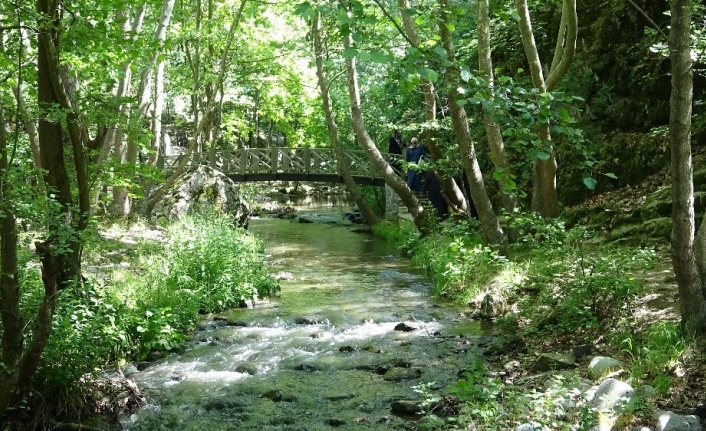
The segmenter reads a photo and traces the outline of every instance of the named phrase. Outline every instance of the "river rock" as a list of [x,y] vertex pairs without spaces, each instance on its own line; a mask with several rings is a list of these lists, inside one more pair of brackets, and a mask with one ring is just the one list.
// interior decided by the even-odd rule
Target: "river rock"
[[656,411],[657,423],[656,431],[702,431],[702,427],[700,423],[700,419],[696,416],[692,415],[684,416],[668,411]]
[[482,319],[489,320],[501,316],[505,311],[505,302],[500,298],[495,296],[491,293],[487,293],[481,302],[479,311],[478,316]]
[[228,322],[227,320],[227,326],[232,327],[247,327],[249,326],[248,322],[242,321],[243,320],[233,321],[229,320]]
[[299,318],[295,318],[294,323],[298,325],[313,325],[317,324],[317,320],[315,318],[307,317],[297,317]]
[[422,402],[418,400],[398,400],[391,403],[391,409],[392,413],[406,415],[412,415],[422,413],[423,409]]
[[531,372],[543,372],[553,370],[559,370],[571,368],[575,366],[575,357],[572,355],[565,355],[553,353],[543,353],[531,367]]
[[129,377],[139,372],[137,366],[131,363],[129,363],[122,371],[125,378]]
[[398,324],[394,327],[395,332],[396,331],[411,332],[417,329],[417,328],[406,324],[405,322],[402,322]]
[[248,202],[242,198],[235,183],[223,173],[208,166],[198,165],[181,175],[171,187],[167,189],[165,194],[157,203],[153,209],[151,215],[152,219],[166,219],[172,221],[179,219],[191,212],[200,209],[213,210],[217,212],[230,215],[237,226],[247,228],[250,217],[252,213]]
[[594,408],[600,412],[615,414],[619,414],[624,410],[624,406],[628,404],[634,397],[634,391],[632,387],[626,383],[612,378],[608,378],[601,383],[596,390],[591,403]]
[[596,379],[603,377],[611,372],[615,371],[620,368],[620,362],[617,360],[609,357],[597,356],[592,359],[589,364],[588,369],[588,374],[591,378]]
[[577,360],[580,360],[587,356],[591,355],[594,350],[595,350],[595,346],[592,344],[585,344],[574,347],[572,350],[573,355],[575,356]]
[[282,390],[276,389],[265,392],[261,396],[265,398],[269,399],[274,402],[295,402],[296,398],[293,396],[284,394]]
[[348,400],[354,398],[355,396],[351,394],[340,394],[342,395],[338,395],[326,397],[327,400],[332,401],[337,401]]
[[257,373],[257,364],[253,362],[246,362],[240,364],[236,366],[235,371],[244,374],[252,375],[256,375]]
[[300,364],[293,367],[293,370],[299,371],[310,372],[319,371],[319,366],[312,364]]
[[326,422],[329,426],[336,427],[341,426],[346,424],[347,423],[343,420],[338,418],[330,418],[332,419],[328,419]]
[[384,380],[392,382],[399,382],[405,380],[409,380],[417,378],[421,376],[421,370],[416,369],[406,368],[393,367],[386,372],[383,376]]

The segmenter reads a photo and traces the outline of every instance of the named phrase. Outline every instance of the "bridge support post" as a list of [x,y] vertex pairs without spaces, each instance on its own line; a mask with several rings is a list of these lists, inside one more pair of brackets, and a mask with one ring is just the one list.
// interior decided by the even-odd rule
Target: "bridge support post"
[[389,185],[385,185],[385,219],[389,221],[395,221],[399,219],[399,197]]

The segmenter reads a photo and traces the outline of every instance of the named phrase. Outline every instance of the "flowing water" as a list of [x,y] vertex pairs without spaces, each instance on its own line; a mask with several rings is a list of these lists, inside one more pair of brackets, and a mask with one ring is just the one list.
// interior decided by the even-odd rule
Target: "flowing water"
[[[194,343],[186,352],[165,357],[132,377],[150,400],[150,405],[124,420],[122,425],[129,430],[293,430],[310,431],[337,428],[343,430],[408,430],[417,427],[413,417],[401,417],[390,412],[393,401],[419,399],[424,396],[413,388],[426,384],[441,389],[455,382],[459,371],[469,362],[474,352],[473,343],[488,339],[479,324],[462,316],[464,309],[435,301],[430,296],[432,285],[423,271],[404,258],[399,257],[392,246],[367,234],[354,232],[352,228],[341,224],[343,206],[326,206],[321,208],[310,207],[303,210],[319,222],[309,224],[266,218],[251,220],[250,231],[265,241],[271,270],[283,276],[281,296],[251,309],[237,309],[224,314],[232,326],[219,326],[219,321],[212,322],[196,334]],[[403,321],[407,326],[405,331],[394,329]]]

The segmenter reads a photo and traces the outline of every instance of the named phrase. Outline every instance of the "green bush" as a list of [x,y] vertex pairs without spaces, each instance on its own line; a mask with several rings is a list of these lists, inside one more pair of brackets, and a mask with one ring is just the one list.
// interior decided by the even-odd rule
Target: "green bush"
[[[81,290],[61,291],[54,319],[52,336],[43,357],[38,379],[49,390],[72,387],[82,375],[108,363],[145,359],[151,351],[171,351],[183,347],[201,312],[214,312],[251,302],[258,297],[273,296],[279,289],[278,283],[267,273],[262,243],[242,229],[234,227],[226,217],[202,214],[187,218],[167,227],[163,244],[159,246],[145,244],[127,267],[114,270],[103,282],[86,282]],[[41,299],[43,289],[36,270],[23,277],[26,294],[24,305],[28,319]]]

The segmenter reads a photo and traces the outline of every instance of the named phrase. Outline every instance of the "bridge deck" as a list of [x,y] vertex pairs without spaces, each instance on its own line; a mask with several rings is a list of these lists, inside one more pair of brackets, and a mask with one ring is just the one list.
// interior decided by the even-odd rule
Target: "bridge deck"
[[[256,148],[221,151],[194,154],[190,163],[207,163],[211,166],[220,170],[236,182],[283,181],[343,182],[342,178],[338,173],[335,152],[330,148]],[[344,159],[356,183],[366,185],[372,185],[383,186],[384,182],[380,174],[370,163],[363,150],[344,150]],[[165,161],[165,166],[176,166],[181,160],[182,156],[166,156]],[[390,160],[402,157],[398,155],[385,155]]]

